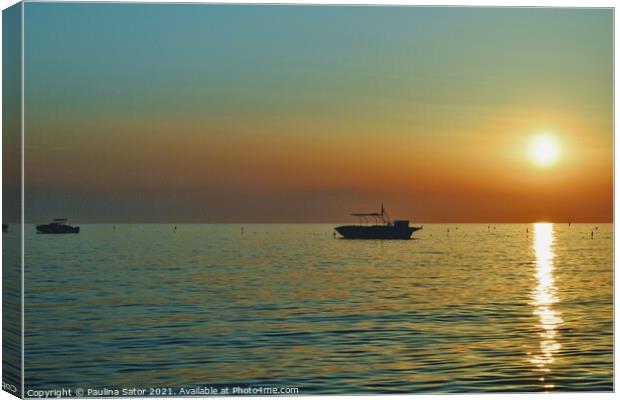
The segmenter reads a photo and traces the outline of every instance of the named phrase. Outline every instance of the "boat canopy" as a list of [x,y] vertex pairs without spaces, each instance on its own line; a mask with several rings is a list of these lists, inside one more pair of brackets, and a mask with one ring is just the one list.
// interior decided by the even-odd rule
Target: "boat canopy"
[[370,217],[374,218],[374,219],[377,224],[379,219],[385,224],[391,225],[391,222],[382,202],[381,207],[381,212],[379,213],[376,212],[372,213],[352,213],[349,215],[360,218],[360,225],[363,222],[361,221],[368,222],[367,218]]
[[366,216],[379,217],[384,215],[381,213],[352,213],[349,215],[354,216],[361,217]]

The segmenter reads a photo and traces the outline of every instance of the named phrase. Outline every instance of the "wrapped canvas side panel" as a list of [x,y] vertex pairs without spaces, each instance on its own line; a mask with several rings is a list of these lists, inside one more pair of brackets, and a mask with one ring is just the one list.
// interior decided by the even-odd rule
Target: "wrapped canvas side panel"
[[22,396],[22,373],[23,369],[22,348],[23,327],[22,322],[22,244],[23,237],[22,212],[22,69],[22,2],[3,10],[2,39],[2,78],[3,82],[2,99],[3,118],[2,123],[2,216],[3,220],[2,247],[2,305],[2,372],[3,390],[20,397]]

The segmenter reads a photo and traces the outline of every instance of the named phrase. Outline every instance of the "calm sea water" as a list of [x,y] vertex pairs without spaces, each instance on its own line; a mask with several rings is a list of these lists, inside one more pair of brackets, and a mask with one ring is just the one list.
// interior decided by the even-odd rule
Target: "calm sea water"
[[175,233],[172,225],[106,225],[83,225],[80,235],[36,235],[33,226],[26,226],[26,305],[25,326],[26,388],[39,389],[80,386],[84,388],[163,387],[172,388],[215,385],[298,386],[301,394],[326,393],[557,391],[613,391],[613,224],[593,224],[427,225],[409,241],[357,241],[332,238],[332,225],[245,225],[242,234],[241,225],[179,225]]

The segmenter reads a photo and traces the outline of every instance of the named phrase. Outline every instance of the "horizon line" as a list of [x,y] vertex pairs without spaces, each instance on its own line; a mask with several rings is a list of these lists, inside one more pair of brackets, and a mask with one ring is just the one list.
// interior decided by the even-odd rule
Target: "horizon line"
[[[124,222],[94,222],[75,220],[68,220],[72,223],[78,224],[105,225],[153,224],[164,225],[258,225],[282,225],[341,224],[360,225],[359,223],[348,221],[328,221],[306,222],[295,221],[285,222],[268,221],[260,222],[226,222],[222,221],[218,222],[213,221],[205,222],[184,222],[146,221]],[[500,224],[504,225],[509,224],[535,224],[540,223],[563,224],[586,224],[591,223],[614,224],[614,221],[590,220],[592,221],[521,221],[517,222],[485,221],[470,221],[466,222],[458,221],[423,221],[409,222],[413,225],[434,224]],[[49,219],[45,221],[29,222],[24,222],[25,225],[49,223]],[[21,225],[21,221],[17,222],[2,222],[8,224]],[[372,225],[370,223],[361,225]]]

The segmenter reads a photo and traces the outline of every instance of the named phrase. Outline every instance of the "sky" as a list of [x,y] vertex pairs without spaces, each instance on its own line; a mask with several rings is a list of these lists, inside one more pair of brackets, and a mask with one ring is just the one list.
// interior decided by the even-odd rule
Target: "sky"
[[[349,212],[378,211],[382,201],[392,216],[419,222],[612,222],[613,206],[612,9],[382,7],[27,3],[25,7],[25,191],[26,221],[39,222],[62,216],[78,222],[215,222],[220,223],[349,221]],[[552,137],[554,157],[548,165],[534,160],[536,139]]]

